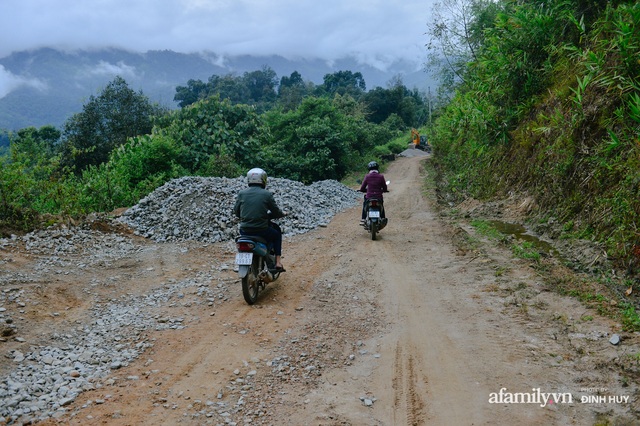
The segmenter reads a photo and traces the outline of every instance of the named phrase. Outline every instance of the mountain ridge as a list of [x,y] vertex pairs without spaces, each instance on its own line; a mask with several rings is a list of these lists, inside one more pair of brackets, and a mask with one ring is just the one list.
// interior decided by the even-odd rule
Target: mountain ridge
[[426,91],[428,87],[435,85],[426,72],[408,61],[395,62],[384,70],[360,63],[353,56],[330,62],[320,59],[288,59],[279,55],[259,56],[222,56],[211,52],[181,53],[168,50],[153,50],[145,52],[136,52],[113,48],[95,50],[65,51],[44,47],[35,50],[16,52],[0,59],[0,129],[16,130],[31,126],[53,125],[59,127],[73,114],[81,111],[83,104],[93,95],[97,95],[114,77],[121,75],[132,89],[143,92],[151,101],[170,108],[177,108],[177,103],[173,101],[176,85],[186,85],[189,79],[206,81],[213,75],[241,74],[261,69],[266,65],[274,70],[279,78],[298,71],[305,80],[321,85],[324,75],[343,70],[362,73],[368,88],[383,87],[394,77],[400,76],[407,87]]

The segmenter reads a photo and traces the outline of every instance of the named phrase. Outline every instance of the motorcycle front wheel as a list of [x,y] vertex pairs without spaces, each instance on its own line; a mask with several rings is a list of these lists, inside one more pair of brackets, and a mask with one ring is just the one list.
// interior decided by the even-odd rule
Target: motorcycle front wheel
[[260,285],[259,273],[262,268],[262,257],[255,255],[254,254],[252,264],[247,274],[242,279],[242,287],[243,295],[245,300],[249,305],[253,305],[257,301]]

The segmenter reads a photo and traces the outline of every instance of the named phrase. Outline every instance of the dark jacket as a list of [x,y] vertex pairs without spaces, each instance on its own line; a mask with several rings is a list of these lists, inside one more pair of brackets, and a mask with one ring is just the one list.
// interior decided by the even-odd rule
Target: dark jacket
[[383,192],[387,192],[387,188],[386,181],[384,175],[377,171],[373,170],[364,176],[362,184],[360,188],[360,192],[366,192],[366,198],[376,198],[383,199]]
[[259,186],[250,186],[249,188],[242,190],[238,193],[234,208],[234,214],[240,218],[240,229],[246,232],[260,231],[268,228],[269,224],[269,219],[283,217],[284,215],[277,205],[272,194],[268,191]]

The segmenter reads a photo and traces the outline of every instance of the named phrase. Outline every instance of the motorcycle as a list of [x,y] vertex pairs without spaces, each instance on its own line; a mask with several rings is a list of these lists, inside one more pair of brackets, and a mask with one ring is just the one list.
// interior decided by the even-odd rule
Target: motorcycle
[[256,236],[240,236],[235,239],[237,250],[235,261],[238,268],[238,274],[242,281],[242,290],[244,299],[249,305],[253,305],[257,300],[259,292],[263,290],[267,284],[276,281],[284,269],[275,269],[275,255],[272,248],[264,238]]
[[[378,232],[386,226],[388,222],[388,218],[382,218],[381,214],[383,207],[381,199],[372,197],[366,200],[365,213],[365,220],[362,224],[367,231],[370,232],[372,240],[376,240]],[[390,181],[386,181],[387,185],[390,184]]]
[[380,199],[374,198],[369,198],[367,201],[365,209],[366,209],[366,213],[365,220],[363,224],[364,228],[371,234],[371,239],[375,241],[377,237],[377,233],[385,227],[387,223],[387,218],[381,218],[381,214],[382,204]]

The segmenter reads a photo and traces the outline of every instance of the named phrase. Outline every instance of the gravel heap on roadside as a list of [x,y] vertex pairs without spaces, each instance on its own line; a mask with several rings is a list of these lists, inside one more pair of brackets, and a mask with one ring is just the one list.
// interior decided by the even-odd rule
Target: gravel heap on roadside
[[[51,342],[47,345],[32,344],[5,354],[16,365],[0,381],[0,422],[25,423],[69,414],[67,407],[84,391],[114,384],[118,380],[138,380],[138,377],[116,378],[113,373],[141,355],[152,344],[147,335],[148,330],[181,329],[197,319],[159,315],[159,311],[172,307],[211,306],[226,301],[228,293],[227,283],[214,271],[207,271],[185,281],[164,283],[143,296],[107,301],[94,295],[94,287],[117,285],[119,277],[110,277],[105,281],[93,280],[83,289],[88,297],[96,298],[89,323],[78,324],[73,332],[52,330]],[[232,212],[237,192],[247,187],[245,179],[185,177],[168,182],[123,214],[118,220],[134,229],[136,234],[161,242],[194,240],[206,243],[230,240],[237,234],[237,221]],[[133,242],[129,237],[81,227],[53,228],[0,240],[0,249],[8,253],[22,245],[32,255],[38,259],[36,270],[26,273],[0,272],[0,322],[5,325],[7,337],[26,343],[20,336],[16,322],[30,305],[29,289],[22,285],[42,281],[46,274],[74,274],[76,270],[100,267],[144,249]],[[268,186],[278,204],[289,215],[277,221],[288,236],[307,232],[319,226],[325,226],[337,212],[358,204],[362,195],[336,181],[327,180],[306,186],[298,182],[271,177]],[[97,400],[86,404],[100,404],[105,401]]]
[[[134,229],[136,234],[161,242],[192,240],[211,243],[229,240],[237,235],[237,218],[232,214],[237,193],[247,187],[246,178],[222,178],[184,177],[170,181],[150,194],[124,213],[120,220]],[[276,220],[287,236],[304,233],[321,226],[326,226],[335,214],[359,203],[361,194],[334,180],[319,181],[307,186],[299,182],[281,178],[269,178],[267,189],[272,192],[279,207],[287,213],[287,217]]]

